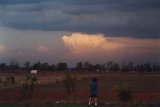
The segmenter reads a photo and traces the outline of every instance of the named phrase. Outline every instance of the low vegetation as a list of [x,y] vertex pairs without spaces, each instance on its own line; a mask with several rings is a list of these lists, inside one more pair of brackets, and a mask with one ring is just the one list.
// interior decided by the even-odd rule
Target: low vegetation
[[123,84],[115,87],[116,92],[119,99],[121,101],[126,103],[132,101],[133,97],[133,93],[131,89],[131,88],[128,83],[123,83]]
[[76,81],[76,77],[71,76],[70,74],[66,73],[65,76],[64,81],[63,79],[65,88],[70,96],[70,94],[74,94],[76,91],[78,87]]
[[36,76],[28,75],[27,74],[25,82],[22,84],[22,90],[25,90],[21,92],[24,92],[22,97],[26,99],[30,99],[35,87],[35,83],[37,80]]

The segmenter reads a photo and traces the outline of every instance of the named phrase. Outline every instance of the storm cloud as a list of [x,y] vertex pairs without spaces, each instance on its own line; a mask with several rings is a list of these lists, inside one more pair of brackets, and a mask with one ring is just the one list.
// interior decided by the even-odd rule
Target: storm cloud
[[77,32],[83,32],[93,34],[97,33],[101,33],[112,36],[116,37],[123,37],[146,38],[160,38],[160,13],[159,15],[160,9],[160,0],[132,0],[134,1],[126,0],[0,0],[0,26],[10,27],[12,28],[30,30],[56,31]]
[[77,33],[73,33],[69,35],[64,35],[62,39],[66,47],[69,51],[68,52],[68,58],[72,59],[85,60],[91,60],[93,59],[97,61],[102,61],[105,59],[110,59],[114,60],[123,61],[123,60],[127,61],[131,60],[136,62],[141,61],[143,62],[145,59],[146,63],[148,61],[153,61],[157,62],[160,60],[159,56],[160,52],[159,46],[160,48],[160,39],[141,39],[126,37],[110,37],[106,35],[105,36],[102,34],[91,34]]
[[98,62],[101,63],[107,60],[112,60],[121,62],[124,61],[132,61],[136,63],[142,63],[146,62],[155,63],[159,63],[160,59],[159,54],[160,56],[160,39],[147,38],[143,38],[123,37],[112,37],[109,35],[98,33],[93,34],[77,32],[70,32],[50,31],[28,30],[22,30],[17,29],[0,27],[0,62],[7,62],[9,63],[12,59],[16,59],[18,61],[22,64],[26,61],[36,62],[37,61],[53,63],[57,63],[63,61],[63,62],[67,62],[68,64],[73,66],[76,62],[81,61],[86,61],[98,63]]
[[138,63],[150,62],[151,63],[160,63],[160,13],[160,0],[0,0],[0,62],[8,62],[15,59],[21,62],[29,61],[33,62],[38,61],[53,63],[62,62],[66,62],[69,64],[74,64],[79,61],[94,61],[95,63],[102,62],[107,60],[124,61],[132,61]]
[[119,43],[111,42],[108,40],[107,39],[103,34],[94,34],[90,35],[92,34],[76,33],[74,33],[69,36],[65,35],[62,39],[65,44],[66,47],[69,48],[69,49],[72,55],[73,54],[79,56],[87,56],[91,54],[93,55],[95,52],[95,54],[102,53],[106,51],[110,51],[118,49],[121,49],[123,46],[123,44]]

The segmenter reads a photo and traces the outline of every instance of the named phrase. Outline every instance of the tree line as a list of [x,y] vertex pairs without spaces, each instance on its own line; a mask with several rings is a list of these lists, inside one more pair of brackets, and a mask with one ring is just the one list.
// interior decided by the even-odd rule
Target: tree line
[[50,72],[59,71],[88,71],[93,72],[95,71],[100,72],[98,71],[107,72],[160,72],[160,65],[158,64],[145,63],[143,64],[133,64],[133,62],[126,63],[122,63],[120,64],[116,62],[112,61],[106,61],[106,63],[100,64],[92,64],[87,61],[81,62],[77,62],[74,68],[69,68],[67,63],[65,62],[60,62],[56,64],[50,64],[46,62],[43,62],[43,63],[39,61],[32,64],[30,63],[32,62],[26,61],[21,67],[18,61],[14,60],[13,60],[9,63],[11,64],[1,63],[0,64],[0,70],[1,72],[6,71],[12,71],[10,72],[19,71],[29,71],[34,69],[40,71],[46,71]]

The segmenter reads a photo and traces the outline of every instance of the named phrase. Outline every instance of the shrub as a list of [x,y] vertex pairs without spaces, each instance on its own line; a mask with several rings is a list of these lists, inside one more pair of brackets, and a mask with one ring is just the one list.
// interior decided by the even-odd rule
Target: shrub
[[0,84],[2,84],[2,79],[0,77]]
[[25,96],[23,97],[27,97],[25,98],[30,99],[31,96],[34,90],[35,83],[37,80],[38,79],[34,76],[32,77],[31,75],[27,75],[26,78],[26,79],[22,86],[23,86],[25,94],[24,93]]
[[10,83],[10,78],[8,77],[6,77],[6,82],[9,83]]
[[116,87],[117,95],[118,96],[120,101],[127,102],[131,101],[133,98],[133,94],[131,90],[131,89],[127,83],[124,84],[118,87]]
[[33,83],[37,81],[37,80],[36,76],[35,76],[31,78],[31,82]]
[[56,80],[55,83],[58,84],[61,82],[58,80]]
[[11,83],[14,84],[15,84],[15,79],[12,75],[11,77],[10,80],[11,78]]
[[75,92],[76,92],[77,88],[76,77],[72,77],[71,75],[67,74],[66,73],[64,80],[63,79],[65,88],[69,94],[71,94]]

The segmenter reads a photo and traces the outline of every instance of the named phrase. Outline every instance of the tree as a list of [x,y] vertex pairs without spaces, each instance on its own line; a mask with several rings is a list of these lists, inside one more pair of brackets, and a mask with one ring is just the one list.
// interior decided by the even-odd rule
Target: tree
[[112,68],[111,70],[115,72],[119,72],[120,71],[120,67],[118,63],[114,63],[116,64],[112,65],[111,69]]
[[152,68],[150,63],[148,63],[144,64],[144,66],[146,68],[144,68],[146,72],[152,72]]
[[49,70],[53,72],[54,71],[56,70],[56,66],[53,64],[49,66]]
[[4,71],[4,69],[5,71],[7,67],[5,63],[1,63],[0,66],[0,70]]
[[30,62],[28,61],[24,63],[24,66],[26,70],[29,70],[30,68]]
[[160,65],[154,64],[153,64],[152,68],[153,72],[160,72]]
[[102,65],[98,64],[97,64],[95,65],[94,66],[94,71],[102,71],[103,69]]
[[133,62],[129,62],[128,67],[129,71],[134,71],[134,66]]
[[42,63],[42,70],[47,71],[49,70],[49,65],[46,61],[45,63]]
[[63,62],[61,62],[57,64],[57,70],[60,71],[65,71],[69,68],[68,67],[67,63]]
[[109,71],[112,71],[113,63],[113,61],[108,61],[106,65],[106,69]]
[[85,61],[83,65],[84,70],[89,71],[91,70],[91,66],[93,66],[87,61]]
[[17,62],[14,58],[10,63],[9,68],[14,71],[14,70],[18,70],[20,68],[19,65],[18,60]]
[[33,64],[33,69],[41,70],[42,65],[41,62],[37,61],[39,62]]
[[82,71],[83,69],[83,63],[81,62],[79,62],[76,64],[76,68],[78,71]]

